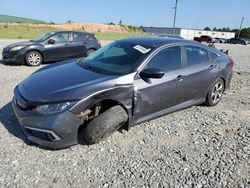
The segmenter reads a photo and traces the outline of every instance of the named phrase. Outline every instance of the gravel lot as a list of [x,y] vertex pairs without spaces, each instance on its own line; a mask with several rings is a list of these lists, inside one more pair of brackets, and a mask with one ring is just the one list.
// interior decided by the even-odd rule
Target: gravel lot
[[[105,141],[95,145],[78,145],[67,149],[56,151],[47,150],[40,148],[26,140],[17,123],[10,104],[13,94],[13,88],[28,75],[38,69],[24,66],[7,66],[0,63],[0,187],[119,187],[250,187],[250,110],[250,46],[232,45],[220,45],[220,48],[230,49],[230,54],[236,62],[234,75],[231,88],[223,98],[221,103],[215,107],[210,108],[202,106],[197,106],[162,117],[139,125],[133,128],[128,132],[124,131],[116,133]],[[0,40],[0,51],[6,45],[15,41],[13,40]]]

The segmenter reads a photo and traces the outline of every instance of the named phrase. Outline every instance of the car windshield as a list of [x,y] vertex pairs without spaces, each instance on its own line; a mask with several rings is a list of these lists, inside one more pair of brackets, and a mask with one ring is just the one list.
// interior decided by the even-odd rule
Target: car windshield
[[81,62],[81,65],[85,67],[94,71],[110,74],[115,75],[123,75],[131,73],[138,67],[144,58],[148,56],[149,52],[152,51],[152,48],[147,46],[136,44],[131,43],[123,41],[117,41],[106,46],[93,53],[93,54],[86,58]]
[[42,35],[41,35],[31,41],[39,42],[40,41],[44,41],[45,40],[53,34],[55,33],[52,32],[48,32],[50,33],[46,33]]

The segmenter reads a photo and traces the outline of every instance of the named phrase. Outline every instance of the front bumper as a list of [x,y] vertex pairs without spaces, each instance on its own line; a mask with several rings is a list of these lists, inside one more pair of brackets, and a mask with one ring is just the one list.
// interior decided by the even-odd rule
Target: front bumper
[[20,64],[24,64],[24,55],[18,51],[11,52],[7,52],[3,51],[2,54],[2,60],[7,63],[13,63]]
[[77,144],[78,129],[80,125],[84,124],[84,120],[78,117],[69,111],[64,111],[64,112],[51,115],[40,115],[35,113],[30,110],[25,110],[21,109],[17,103],[15,98],[13,98],[12,105],[14,112],[21,127],[23,131],[26,136],[30,141],[42,146],[55,149],[67,148],[68,147]]

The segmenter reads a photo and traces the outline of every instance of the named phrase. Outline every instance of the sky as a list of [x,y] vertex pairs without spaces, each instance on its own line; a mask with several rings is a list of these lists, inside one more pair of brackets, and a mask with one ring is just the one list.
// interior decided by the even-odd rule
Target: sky
[[[118,23],[121,19],[123,24],[129,25],[142,26],[172,27],[173,23],[173,19],[175,0],[0,0],[0,14],[10,15],[31,18],[41,20],[48,22],[52,21],[56,23],[64,23],[69,20],[76,22],[89,23],[107,23],[111,22]],[[241,18],[244,17],[243,27],[250,27],[250,0],[179,0],[177,14],[176,27],[189,28],[203,28],[207,26],[220,28],[222,27],[239,28],[240,24]]]

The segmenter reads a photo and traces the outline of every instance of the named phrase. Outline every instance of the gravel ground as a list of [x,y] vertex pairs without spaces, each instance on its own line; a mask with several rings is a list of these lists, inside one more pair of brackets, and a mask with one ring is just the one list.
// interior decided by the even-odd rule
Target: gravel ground
[[[26,140],[18,125],[10,105],[14,86],[38,68],[34,68],[23,66],[6,66],[0,63],[0,167],[0,187],[119,187],[250,187],[250,162],[249,158],[250,152],[250,46],[232,45],[221,45],[218,47],[229,49],[231,55],[236,62],[234,75],[231,88],[223,98],[220,104],[215,107],[210,108],[202,106],[197,106],[162,117],[139,125],[133,128],[128,132],[124,131],[116,133],[105,141],[95,145],[77,145],[67,149],[56,151],[47,150],[40,148]],[[0,48],[12,42],[14,40],[0,40]]]

